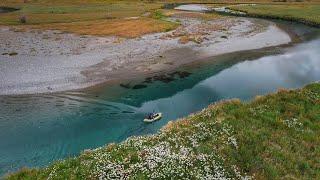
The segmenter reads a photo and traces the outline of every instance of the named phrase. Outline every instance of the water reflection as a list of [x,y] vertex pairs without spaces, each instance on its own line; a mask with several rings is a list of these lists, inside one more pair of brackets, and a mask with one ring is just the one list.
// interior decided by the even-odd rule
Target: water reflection
[[192,112],[200,109],[206,106],[210,103],[223,99],[234,98],[239,98],[247,100],[257,95],[263,94],[276,91],[279,88],[297,88],[314,81],[320,80],[320,50],[320,41],[315,41],[302,45],[292,49],[287,53],[283,55],[268,56],[252,61],[248,61],[242,62],[224,70],[213,76],[199,83],[191,89],[186,89],[170,97],[160,99],[146,102],[139,109],[142,111],[151,111],[155,109],[158,111],[164,112],[168,119],[174,119],[185,115],[185,112]]
[[[256,95],[273,92],[280,88],[296,88],[320,79],[320,40],[315,40],[290,49],[283,55],[266,56],[261,58],[235,63],[235,55],[223,63],[208,65],[195,70],[189,77],[168,83],[156,82],[143,89],[134,90],[122,88],[118,86],[110,87],[96,94],[85,92],[69,92],[57,94],[10,97],[0,97],[0,174],[25,166],[37,166],[46,165],[53,160],[77,154],[82,150],[99,146],[112,142],[118,142],[130,136],[156,132],[161,127],[169,121],[189,114],[199,110],[216,101],[228,98],[239,98],[247,100]],[[162,112],[165,116],[162,120],[152,124],[143,124],[142,119],[145,114],[154,110]],[[110,90],[118,92],[117,96],[110,97]]]

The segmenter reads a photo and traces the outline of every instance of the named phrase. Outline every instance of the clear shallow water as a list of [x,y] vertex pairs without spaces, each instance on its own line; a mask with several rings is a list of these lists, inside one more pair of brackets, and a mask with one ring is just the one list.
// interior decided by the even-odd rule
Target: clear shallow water
[[[0,175],[25,166],[33,167],[46,165],[54,160],[76,155],[84,149],[93,148],[112,142],[119,142],[132,135],[155,133],[170,120],[179,118],[202,109],[209,104],[223,99],[236,98],[247,100],[257,95],[276,91],[279,88],[297,88],[314,81],[320,80],[320,40],[318,39],[297,46],[289,49],[283,54],[266,56],[264,51],[247,53],[239,53],[218,59],[211,63],[196,65],[182,69],[192,73],[189,77],[182,79],[178,78],[174,81],[168,83],[158,82],[150,83],[145,89],[126,89],[119,86],[114,86],[93,91],[79,92],[67,92],[58,94],[23,96],[0,96]],[[162,120],[152,124],[146,124],[142,122],[144,115],[153,110],[162,112],[165,116]],[[260,58],[252,59],[253,55]]]

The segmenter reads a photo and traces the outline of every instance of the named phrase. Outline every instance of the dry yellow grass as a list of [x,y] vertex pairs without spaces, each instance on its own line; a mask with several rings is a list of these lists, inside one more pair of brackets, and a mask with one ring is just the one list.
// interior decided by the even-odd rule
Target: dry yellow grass
[[126,2],[122,2],[110,3],[97,3],[83,4],[61,5],[49,5],[34,3],[19,4],[13,7],[19,7],[21,10],[9,13],[0,14],[0,24],[5,25],[22,25],[19,21],[19,16],[24,15],[27,17],[27,24],[37,24],[60,23],[65,23],[72,22],[93,20],[106,19],[111,17],[114,18],[122,18],[136,16],[140,16],[147,12],[152,12],[156,9],[160,8],[162,6],[160,4],[138,3]]
[[[133,38],[150,33],[167,31],[175,28],[177,24],[150,17],[143,17],[147,13],[152,14],[157,9],[161,8],[161,3],[149,3],[145,1],[131,0],[133,1],[100,0],[57,0],[53,1],[49,0],[28,0],[27,3],[23,3],[23,0],[2,0],[0,5],[18,7],[22,10],[9,13],[0,14],[0,25],[13,25],[19,29],[35,28],[38,29],[54,29],[79,34],[94,35],[103,36],[112,35],[129,38]],[[26,17],[26,23],[24,24],[20,23],[19,18],[22,15]],[[129,20],[130,17],[140,17],[139,19]]]
[[[87,21],[101,19],[106,19],[106,13],[97,13],[91,12],[93,13],[79,14],[74,13],[62,14],[28,14],[26,15],[27,19],[27,25],[32,25],[58,23],[64,22],[65,23],[72,22]],[[22,25],[19,21],[20,14],[14,13],[9,13],[5,15],[0,15],[1,20],[0,21],[0,25]]]
[[160,12],[165,16],[171,17],[184,18],[197,18],[205,20],[210,20],[218,18],[221,18],[222,16],[216,13],[207,13],[191,12],[175,10],[161,10]]
[[[171,10],[159,10],[163,3],[170,2],[182,2],[182,0],[151,1],[147,0],[125,0],[121,1],[115,0],[34,0],[27,0],[27,3],[23,3],[25,0],[0,0],[0,6],[9,6],[22,8],[21,10],[9,13],[0,14],[0,25],[22,25],[19,20],[22,15],[26,17],[26,25],[21,26],[24,28],[29,27],[44,29],[56,29],[80,34],[97,35],[101,36],[112,35],[131,38],[150,33],[167,31],[174,28],[178,25],[160,20],[164,16],[192,18],[200,18],[205,20],[209,20],[217,18],[221,18],[221,16],[216,14],[210,14],[186,12]],[[159,17],[142,18],[135,20],[125,20],[125,18],[136,16],[142,17],[147,12],[152,15],[155,11],[161,13]],[[182,41],[192,41],[200,38],[188,37],[182,37]],[[231,0],[225,0],[223,1],[216,1],[219,2],[231,2]],[[189,2],[192,0],[187,0],[183,2]],[[208,0],[200,2],[210,2]],[[265,0],[257,1],[258,2],[262,2]]]
[[187,35],[189,36],[185,35],[187,36],[181,36],[179,39],[179,43],[184,44],[188,43],[189,42],[193,42],[199,44],[201,44],[203,41],[204,40],[202,36],[200,35]]
[[65,31],[78,34],[94,35],[101,36],[115,35],[116,36],[128,38],[134,38],[146,34],[159,32],[168,31],[175,28],[178,24],[174,24],[160,20],[148,18],[141,18],[137,19],[124,19],[104,20],[92,21],[69,23],[59,23],[43,25],[39,25],[25,26],[27,27],[39,29],[48,29]]

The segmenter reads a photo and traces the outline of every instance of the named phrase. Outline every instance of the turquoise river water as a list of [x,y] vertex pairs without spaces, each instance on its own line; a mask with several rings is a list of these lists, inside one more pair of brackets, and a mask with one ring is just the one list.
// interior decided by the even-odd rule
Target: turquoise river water
[[[14,96],[0,96],[0,176],[25,166],[32,167],[39,167],[44,166],[55,160],[77,155],[85,149],[94,148],[113,142],[119,142],[130,136],[155,133],[169,121],[186,116],[191,113],[201,110],[210,104],[224,99],[235,98],[246,100],[258,95],[274,92],[279,88],[297,88],[311,82],[320,80],[320,39],[314,38],[301,43],[285,47],[270,48],[231,54],[213,58],[209,61],[190,65],[178,69],[176,73],[171,73],[170,78],[160,81],[153,81],[149,79],[142,83],[143,79],[132,81],[130,85],[139,84],[136,88],[125,88],[118,85],[97,88],[93,90],[73,91],[51,94]],[[151,124],[147,124],[142,121],[145,114],[153,111],[158,111],[164,114],[163,119]]]

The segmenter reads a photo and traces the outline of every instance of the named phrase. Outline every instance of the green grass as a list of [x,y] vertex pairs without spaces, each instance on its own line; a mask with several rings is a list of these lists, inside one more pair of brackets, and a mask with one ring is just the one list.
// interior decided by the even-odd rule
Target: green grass
[[179,179],[183,178],[190,179],[203,179],[215,177],[238,178],[251,176],[255,179],[320,179],[320,126],[320,83],[315,83],[298,90],[280,90],[274,94],[256,97],[252,102],[244,103],[237,100],[231,100],[212,105],[198,113],[174,122],[169,122],[157,135],[131,138],[120,144],[112,144],[93,150],[83,152],[80,156],[56,162],[44,169],[23,169],[5,178],[9,179],[45,179],[49,177],[55,179],[95,179],[99,177],[116,178],[124,177],[132,179],[169,178]]
[[310,25],[316,26],[320,27],[320,4],[313,4],[304,3],[300,4],[283,4],[279,5],[273,4],[259,4],[252,6],[253,5],[232,6],[231,9],[238,10],[245,12],[250,16],[256,17],[269,18],[281,19],[285,20],[301,22]]
[[[149,179],[153,177],[182,179],[202,179],[219,176],[230,178],[238,178],[248,176],[252,176],[256,179],[320,179],[320,143],[320,84],[312,84],[300,90],[290,91],[282,90],[277,93],[257,98],[249,103],[242,103],[238,100],[229,101],[210,106],[201,112],[178,121],[169,123],[160,133],[153,136],[148,136],[131,138],[120,144],[111,144],[101,148],[84,152],[80,156],[56,162],[43,169],[23,169],[5,178],[10,179],[46,179],[50,177],[54,179],[94,179],[101,176],[110,178],[129,177],[133,179]],[[174,28],[176,25],[163,21],[165,14],[161,11],[157,11],[163,4],[138,1],[84,0],[66,1],[60,0],[52,1],[46,0],[32,1],[22,5],[20,0],[4,0],[1,5],[20,7],[20,11],[10,13],[0,14],[0,25],[19,25],[18,17],[22,14],[27,15],[27,25],[36,25],[40,28],[66,28],[72,32],[79,32],[85,34],[110,35],[115,34],[126,37],[134,37],[147,33],[162,31]],[[232,8],[244,11],[253,16],[276,18],[303,22],[312,25],[318,25],[320,21],[320,4],[305,4],[275,5],[237,6]],[[122,19],[126,17],[140,16],[146,12],[152,12],[150,17],[146,17],[132,21]],[[84,26],[93,24],[94,29],[89,29],[90,32],[80,32]],[[136,24],[141,24],[142,29],[137,29]]]
[[118,19],[135,16],[140,16],[146,12],[152,12],[156,9],[160,8],[161,4],[152,3],[132,2],[106,2],[94,3],[72,4],[64,4],[66,5],[56,4],[50,5],[46,4],[32,3],[18,4],[13,6],[21,9],[15,12],[0,14],[0,24],[5,25],[21,25],[18,19],[20,15],[25,15],[27,18],[27,24],[32,25],[36,24],[41,25],[53,23],[66,23],[83,21],[98,20],[102,20],[110,18],[118,18]]
[[[157,19],[160,21],[152,21],[167,27],[159,29],[155,29],[151,32],[162,32],[175,26],[173,23],[165,22],[160,9],[164,3],[179,2],[187,2],[192,0],[181,1],[183,0],[165,0],[167,1],[156,0],[152,1],[148,0],[125,0],[121,1],[113,0],[56,0],[52,1],[48,0],[28,0],[27,3],[23,3],[23,0],[1,0],[0,6],[13,7],[20,8],[20,10],[8,13],[0,13],[0,25],[11,26],[21,26],[28,29],[31,24],[33,28],[43,29],[45,27],[51,27],[55,26],[59,27],[59,23],[81,23],[85,25],[90,25],[95,24],[98,20],[102,23],[110,24],[109,21],[116,19],[119,21],[129,17],[140,17],[147,13],[152,14],[144,18]],[[279,18],[298,21],[313,25],[319,25],[320,5],[319,3],[283,3],[279,5],[273,3],[268,5],[264,4],[259,4],[256,6],[232,6],[232,8],[236,8],[240,10],[248,12],[249,15],[266,17]],[[110,34],[102,32],[86,33],[90,35],[110,35]],[[230,0],[224,0],[215,2],[230,4],[235,2]],[[19,19],[22,15],[26,17],[26,23],[21,23]],[[78,33],[79,29],[66,29],[71,32]],[[269,0],[261,0],[258,3],[272,2]],[[150,24],[149,29],[156,27],[156,24]],[[195,2],[213,2],[208,0],[202,1],[194,1]],[[120,34],[117,32],[111,35],[115,35]],[[237,1],[237,3],[241,3],[243,1]],[[123,37],[130,36],[132,35],[126,35]],[[144,32],[142,29],[140,32]]]
[[[8,13],[4,13],[0,14],[0,25],[6,25],[13,26],[17,28],[28,29],[49,29],[60,30],[72,33],[79,34],[103,36],[118,36],[128,38],[135,38],[149,33],[162,32],[168,31],[176,28],[178,24],[166,21],[162,18],[158,17],[157,9],[161,8],[162,3],[135,0],[131,1],[101,0],[77,0],[73,1],[69,0],[62,1],[62,0],[51,1],[45,0],[30,0],[26,3],[21,3],[24,1],[8,0],[4,0],[0,5],[0,6],[17,7],[21,10]],[[19,19],[22,15],[26,17],[26,23],[21,23]],[[127,20],[131,17],[138,17],[138,20]],[[140,23],[140,27],[136,25]]]

